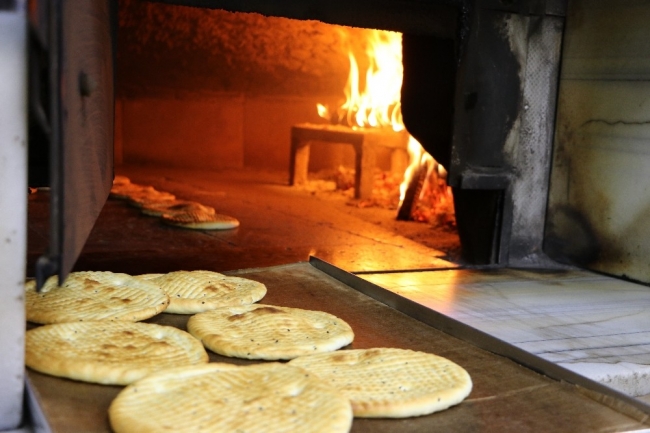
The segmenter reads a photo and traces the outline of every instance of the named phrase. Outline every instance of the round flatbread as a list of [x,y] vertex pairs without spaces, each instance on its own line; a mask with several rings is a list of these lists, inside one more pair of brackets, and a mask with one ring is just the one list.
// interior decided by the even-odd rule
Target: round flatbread
[[228,276],[215,272],[200,270],[196,271],[179,271],[168,273],[156,278],[146,277],[139,277],[157,285],[169,295],[170,303],[165,313],[192,314],[206,311],[221,307],[252,304],[263,298],[267,291],[266,286],[259,282],[248,279]]
[[152,193],[156,191],[152,186],[148,186],[131,183],[126,184],[114,184],[111,189],[110,193],[110,197],[118,199],[127,199],[133,195],[142,194]]
[[153,372],[169,368],[207,363],[209,359],[207,353],[199,341],[186,332],[172,327],[153,324],[110,321],[88,321],[47,325],[27,331],[25,339],[25,362],[28,367],[46,374],[94,383],[118,385],[126,385],[140,379]]
[[355,336],[350,326],[340,318],[325,312],[259,304],[245,306],[226,307],[195,315],[189,319],[187,327],[189,332],[202,341],[207,348],[216,353],[227,356],[250,359],[284,360],[307,354],[334,351],[351,343]]
[[122,186],[130,184],[131,182],[129,178],[125,176],[119,175],[115,175],[113,181],[113,185],[116,186]]
[[120,273],[86,271],[71,273],[61,287],[58,286],[58,276],[50,277],[45,283],[40,293],[36,293],[36,282],[32,280],[26,283],[26,316],[28,321],[44,324],[92,320],[120,320],[133,322],[147,319],[160,313],[166,309],[169,303],[169,297],[157,284]]
[[446,358],[422,352],[391,348],[344,350],[333,353],[303,356],[292,360],[288,364],[303,368],[332,385],[350,400],[356,417],[383,417],[398,418],[423,415],[443,410],[459,403],[468,396],[472,388],[472,381],[466,370]]
[[168,203],[172,202],[176,200],[176,196],[170,193],[157,191],[154,190],[153,192],[147,192],[140,194],[134,194],[129,196],[126,200],[128,204],[132,206],[137,208],[141,208],[146,205],[152,203]]
[[117,433],[136,432],[190,432],[207,431],[215,433],[254,432],[272,433],[276,432],[325,433],[348,432],[352,423],[352,413],[349,401],[332,390],[327,384],[315,379],[301,369],[277,363],[270,363],[247,366],[239,366],[217,363],[212,363],[205,365],[179,369],[173,369],[151,375],[127,387],[118,394],[109,408],[110,427]]
[[174,201],[158,202],[151,202],[143,204],[141,208],[141,212],[146,215],[159,217],[165,214],[169,215],[180,214],[196,211],[197,212],[203,212],[209,214],[215,214],[216,212],[214,208],[200,204],[200,203],[190,201],[172,200]]
[[203,211],[188,210],[188,211],[180,213],[163,214],[160,219],[165,223],[172,226],[188,229],[203,230],[225,230],[237,228],[241,223],[236,218],[226,215],[215,213],[211,214]]

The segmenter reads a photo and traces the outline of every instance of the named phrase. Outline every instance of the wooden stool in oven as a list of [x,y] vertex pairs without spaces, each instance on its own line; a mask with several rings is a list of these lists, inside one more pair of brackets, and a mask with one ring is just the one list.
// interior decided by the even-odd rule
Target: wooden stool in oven
[[308,168],[310,153],[310,145],[313,141],[326,143],[351,144],[355,153],[355,198],[362,199],[370,197],[373,185],[373,171],[376,161],[376,152],[378,147],[390,148],[394,151],[406,151],[408,143],[408,133],[404,131],[396,132],[387,128],[379,128],[355,129],[343,126],[333,125],[301,124],[292,127],[291,136],[290,174],[289,184],[293,185],[305,183],[308,177]]

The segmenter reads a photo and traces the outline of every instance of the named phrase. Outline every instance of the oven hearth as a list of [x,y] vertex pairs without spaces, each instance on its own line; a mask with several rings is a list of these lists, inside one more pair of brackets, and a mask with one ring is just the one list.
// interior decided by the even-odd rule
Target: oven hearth
[[[119,173],[140,184],[153,185],[156,189],[173,193],[179,198],[197,201],[240,220],[241,226],[234,230],[198,232],[168,227],[155,218],[145,216],[121,200],[109,199],[101,214],[75,266],[75,270],[107,270],[132,274],[166,272],[181,269],[209,269],[220,272],[229,270],[272,266],[304,261],[313,255],[351,271],[449,267],[459,260],[458,238],[456,232],[444,226],[436,228],[429,225],[394,220],[394,209],[351,207],[347,196],[335,191],[310,191],[304,188],[291,188],[286,185],[286,173],[254,170],[229,170],[221,172],[126,165],[117,168]],[[30,207],[28,271],[33,272],[33,263],[46,246],[48,227],[48,193],[41,191],[29,196]]]

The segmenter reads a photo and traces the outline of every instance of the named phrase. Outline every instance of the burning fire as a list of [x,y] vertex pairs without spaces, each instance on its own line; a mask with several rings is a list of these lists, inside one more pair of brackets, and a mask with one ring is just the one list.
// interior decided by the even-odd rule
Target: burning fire
[[416,191],[418,196],[412,197],[414,201],[411,205],[410,214],[411,219],[418,221],[431,221],[435,218],[437,223],[451,225],[455,223],[451,188],[446,184],[447,173],[443,166],[439,164],[425,151],[417,140],[410,136],[408,144],[408,151],[410,158],[410,163],[404,174],[404,179],[400,186],[400,207],[402,206],[406,197],[407,189],[415,177],[419,177],[416,181],[421,181],[421,187]]
[[[344,89],[345,101],[333,112],[324,104],[317,104],[318,115],[332,123],[345,125],[355,128],[368,128],[390,127],[396,132],[405,130],[401,115],[400,96],[403,77],[402,52],[402,35],[395,32],[372,30],[365,53],[368,61],[368,66],[363,87],[357,60],[352,51],[348,53],[350,69],[346,85]],[[426,200],[431,211],[440,220],[441,213],[446,222],[453,221],[453,207],[450,188],[446,184],[446,171],[426,152],[415,138],[409,135],[408,145],[409,163],[400,186],[399,206],[403,203],[407,189],[415,176],[423,176],[422,168],[427,167],[418,196],[415,200]],[[412,218],[420,221],[429,220],[431,215],[415,206],[412,211]]]
[[408,181],[413,178],[417,169],[427,163],[434,160],[422,147],[418,141],[411,136],[409,136],[408,147],[409,158],[410,162],[404,173],[404,180],[400,185],[400,204],[402,203],[405,197],[408,185]]
[[357,60],[351,50],[348,55],[350,64],[350,70],[344,91],[346,100],[334,113],[330,113],[329,107],[317,103],[318,114],[322,117],[338,124],[342,124],[353,127],[391,127],[395,131],[401,131],[405,129],[402,120],[400,106],[400,94],[403,76],[401,34],[395,32],[372,30],[365,53],[370,63],[365,75],[365,87],[361,89],[361,78]]

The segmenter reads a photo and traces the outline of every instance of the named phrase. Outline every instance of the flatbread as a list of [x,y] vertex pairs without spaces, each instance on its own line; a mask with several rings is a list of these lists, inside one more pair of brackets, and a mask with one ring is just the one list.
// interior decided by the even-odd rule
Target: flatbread
[[141,212],[146,215],[159,217],[165,214],[169,215],[180,214],[194,211],[203,212],[210,214],[215,214],[216,212],[214,208],[200,204],[200,203],[190,201],[172,200],[174,201],[152,202],[143,204],[141,208]]
[[151,273],[147,274],[143,274],[137,275],[132,276],[137,279],[146,280],[153,280],[161,277],[165,275],[167,275],[163,273]]
[[345,350],[327,354],[310,355],[294,359],[288,364],[303,368],[330,384],[351,400],[355,417],[383,417],[398,418],[423,415],[443,410],[459,403],[468,396],[472,388],[472,381],[466,370],[446,358],[422,352],[391,348]]
[[189,319],[187,326],[188,331],[202,342],[209,350],[222,355],[249,359],[284,360],[307,354],[334,351],[351,343],[355,336],[350,326],[340,318],[325,312],[259,304],[247,305],[249,306],[226,307],[195,315]]
[[87,321],[47,325],[27,331],[25,339],[25,362],[28,367],[43,373],[87,382],[117,385],[127,385],[153,372],[169,368],[207,363],[209,359],[207,353],[199,341],[186,332],[172,327],[153,324],[112,321]]
[[151,191],[146,191],[139,193],[139,192],[128,194],[127,203],[132,206],[137,208],[141,208],[146,205],[152,203],[171,202],[176,200],[176,196],[170,193],[156,190]]
[[131,183],[130,179],[128,177],[120,175],[115,175],[112,184],[115,186],[123,186]]
[[131,195],[138,194],[142,194],[151,193],[154,191],[156,191],[153,186],[148,186],[132,183],[126,184],[114,184],[111,189],[110,193],[110,197],[118,199],[128,199]]
[[219,363],[211,363],[206,365],[170,370],[153,374],[127,387],[119,393],[110,405],[109,416],[111,427],[116,433],[137,432],[190,432],[207,431],[215,433],[256,432],[336,433],[349,431],[352,423],[352,413],[349,401],[332,390],[327,384],[315,379],[301,369],[277,363],[268,363],[249,366],[237,366]]
[[138,277],[147,280],[157,285],[170,296],[170,304],[165,313],[192,314],[211,310],[219,307],[251,304],[258,301],[264,297],[267,290],[265,285],[259,282],[244,278],[227,276],[216,272],[199,270],[195,271],[179,271],[168,273],[156,278],[144,276]]
[[32,280],[26,283],[26,316],[28,321],[44,324],[91,320],[110,320],[137,321],[144,320],[160,313],[166,309],[169,303],[169,296],[155,283],[134,278],[130,275],[118,273],[85,271],[71,273],[62,286],[58,287],[58,276],[50,277],[45,283],[40,293],[36,293],[36,282]]
[[210,213],[201,211],[189,210],[185,212],[169,214],[163,214],[160,219],[165,223],[169,225],[186,229],[205,230],[225,230],[237,228],[241,223],[235,218],[230,216],[217,213]]

